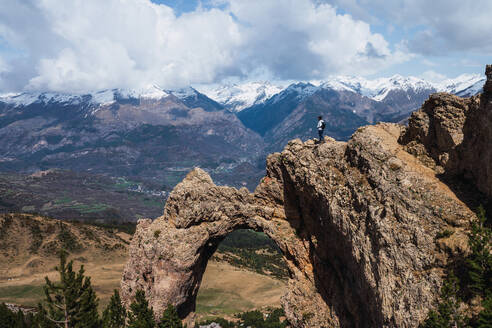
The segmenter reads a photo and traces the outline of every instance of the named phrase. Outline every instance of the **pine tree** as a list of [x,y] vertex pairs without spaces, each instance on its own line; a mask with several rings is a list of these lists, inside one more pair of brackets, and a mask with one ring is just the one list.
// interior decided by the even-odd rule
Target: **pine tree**
[[128,328],[153,328],[156,326],[154,317],[154,313],[151,307],[149,309],[149,305],[145,297],[145,294],[143,290],[137,290],[135,300],[130,306],[130,311],[128,314]]
[[120,328],[125,327],[126,314],[126,310],[122,305],[120,296],[118,290],[115,289],[113,294],[110,300],[110,302],[106,308],[103,313],[103,328]]
[[27,328],[28,324],[27,320],[24,314],[20,309],[16,312],[11,310],[2,302],[0,305],[0,328]]
[[0,306],[0,328],[10,328],[15,326],[16,322],[16,317],[14,313],[3,303],[1,303]]
[[168,304],[168,305],[162,316],[161,320],[158,327],[161,328],[183,328],[183,325],[174,306],[170,304]]
[[491,252],[492,230],[485,226],[486,218],[485,211],[481,205],[477,211],[478,221],[472,222],[472,228],[469,237],[469,242],[471,253],[466,261],[470,290],[476,295],[480,295],[485,297],[492,296],[492,283],[492,257]]
[[53,322],[49,320],[47,316],[48,316],[46,309],[40,304],[38,304],[38,310],[35,316],[34,315],[34,320],[32,325],[33,327],[46,328],[53,328],[58,327]]
[[12,327],[19,328],[26,328],[28,327],[26,321],[23,311],[19,310],[18,310],[16,314],[15,323],[16,324]]
[[489,297],[482,301],[482,305],[484,309],[479,313],[476,327],[479,328],[492,328],[492,297]]
[[458,296],[459,288],[459,282],[457,277],[451,272],[444,283],[441,292],[441,300],[436,311],[430,311],[426,320],[420,327],[425,328],[437,328],[460,327],[464,327],[463,318],[459,310],[460,300]]
[[91,287],[90,277],[84,277],[84,269],[82,265],[77,273],[73,271],[73,260],[66,264],[66,259],[67,253],[63,251],[60,254],[60,265],[55,269],[59,272],[60,278],[60,282],[54,283],[45,276],[46,284],[44,288],[46,299],[46,310],[44,311],[46,320],[54,324],[55,327],[74,328],[83,327],[85,328],[100,327],[101,325],[97,308],[98,304],[98,300],[95,293]]

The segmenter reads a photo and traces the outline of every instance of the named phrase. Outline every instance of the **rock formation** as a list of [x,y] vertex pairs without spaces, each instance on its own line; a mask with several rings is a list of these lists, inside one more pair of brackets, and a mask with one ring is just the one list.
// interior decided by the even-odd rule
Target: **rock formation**
[[487,65],[486,67],[486,71],[485,73],[487,77],[487,79],[483,89],[484,93],[485,96],[488,97],[489,100],[492,99],[492,65]]
[[473,182],[474,185],[490,199],[492,195],[492,92],[492,65],[487,65],[487,72],[490,77],[484,87],[484,93],[470,98],[463,98],[443,93],[432,94],[423,105],[421,109],[413,113],[409,121],[409,127],[400,139],[406,150],[419,158],[438,173],[450,176],[461,176]]
[[[130,256],[121,282],[122,298],[128,305],[137,289],[143,289],[158,317],[168,303],[174,304],[182,318],[192,319],[197,294],[208,260],[224,237],[235,229],[248,228],[264,232],[277,243],[283,253],[290,271],[289,290],[281,301],[287,316],[294,327],[417,327],[437,300],[445,269],[452,259],[467,252],[465,231],[474,215],[467,205],[439,178],[441,173],[467,175],[490,197],[492,166],[490,144],[491,133],[484,128],[492,124],[491,109],[485,107],[478,96],[466,100],[440,93],[431,97],[418,112],[411,117],[408,129],[397,124],[383,124],[359,128],[348,142],[337,142],[329,138],[319,145],[297,139],[290,142],[282,152],[270,155],[267,160],[267,173],[253,194],[245,190],[215,185],[207,173],[196,168],[171,192],[162,216],[154,220],[140,220],[130,248]],[[450,237],[438,238],[439,233],[448,229],[454,232]]]

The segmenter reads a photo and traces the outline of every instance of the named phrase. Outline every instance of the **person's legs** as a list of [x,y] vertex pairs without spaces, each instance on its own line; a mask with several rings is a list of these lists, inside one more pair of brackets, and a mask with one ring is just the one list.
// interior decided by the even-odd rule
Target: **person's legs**
[[323,140],[323,130],[319,129],[318,128],[319,142],[322,142]]

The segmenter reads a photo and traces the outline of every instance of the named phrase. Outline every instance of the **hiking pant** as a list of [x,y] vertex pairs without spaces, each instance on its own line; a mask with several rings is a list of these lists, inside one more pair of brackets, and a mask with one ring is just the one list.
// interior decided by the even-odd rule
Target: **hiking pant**
[[319,141],[321,142],[323,139],[323,131],[325,130],[321,129],[318,129]]

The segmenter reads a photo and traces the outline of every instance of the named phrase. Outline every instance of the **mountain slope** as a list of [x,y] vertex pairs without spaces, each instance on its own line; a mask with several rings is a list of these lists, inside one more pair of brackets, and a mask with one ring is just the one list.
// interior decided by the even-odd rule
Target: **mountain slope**
[[326,123],[325,135],[346,141],[358,127],[367,124],[367,121],[356,114],[379,104],[369,99],[350,92],[343,92],[317,87],[311,84],[298,83],[290,86],[285,90],[271,98],[264,103],[248,108],[238,113],[239,119],[248,127],[256,131],[265,137],[265,141],[269,144],[268,149],[272,151],[279,151],[291,138],[299,138],[303,139],[317,137],[316,126],[318,115],[322,115]]
[[314,138],[318,138],[316,125],[318,115],[322,115],[326,125],[324,134],[338,140],[347,140],[360,127],[369,123],[352,111],[366,100],[352,94],[343,94],[330,90],[322,89],[307,98],[303,101],[280,123],[270,130],[265,133],[265,140],[271,140],[268,149],[274,151],[282,149],[289,141],[295,138],[300,138],[304,140]]
[[210,98],[213,99],[231,111],[237,112],[249,107],[259,104],[265,101],[281,91],[282,91],[283,87],[272,84],[268,82],[247,82],[247,83],[227,85],[211,86],[202,86],[198,88]]
[[245,128],[235,115],[212,100],[194,90],[176,91],[165,91],[155,88],[141,91],[115,90],[79,96],[43,94],[35,95],[25,94],[0,98],[0,170],[10,170],[32,172],[42,169],[57,168],[108,174],[115,176],[135,176],[146,179],[159,180],[172,186],[189,169],[197,165],[207,168],[225,178],[223,182],[238,185],[249,182],[235,180],[234,174],[224,175],[245,161],[254,162],[263,148],[263,142],[257,134]]
[[0,255],[0,278],[13,277],[28,273],[45,272],[52,268],[57,261],[59,252],[62,248],[77,258],[79,262],[93,261],[97,258],[126,258],[127,248],[129,243],[130,235],[126,233],[85,224],[67,222],[29,214],[13,213],[15,214],[0,214],[0,243],[2,251]]

